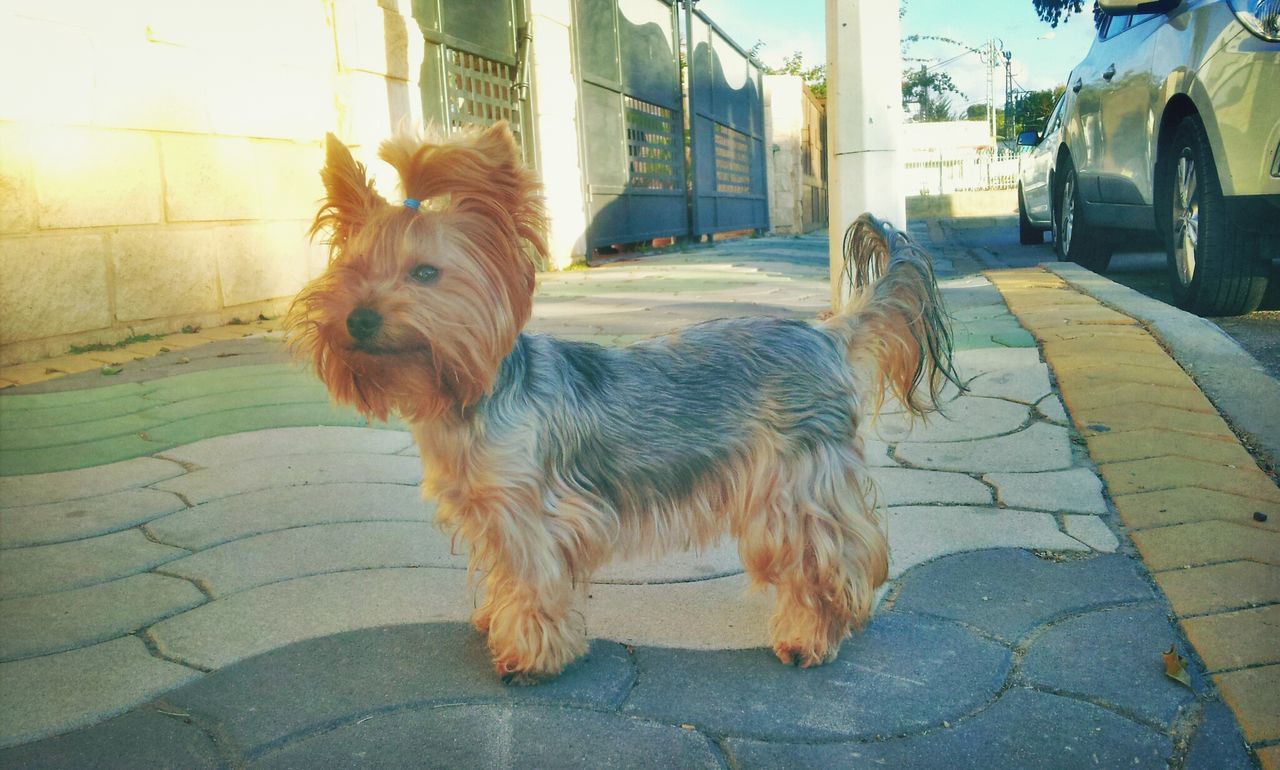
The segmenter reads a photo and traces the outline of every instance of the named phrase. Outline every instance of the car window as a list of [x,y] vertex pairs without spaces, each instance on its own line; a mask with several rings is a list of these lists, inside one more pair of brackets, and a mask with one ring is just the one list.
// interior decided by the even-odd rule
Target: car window
[[1136,26],[1163,15],[1164,14],[1138,14],[1130,16],[1125,28],[1129,29]]

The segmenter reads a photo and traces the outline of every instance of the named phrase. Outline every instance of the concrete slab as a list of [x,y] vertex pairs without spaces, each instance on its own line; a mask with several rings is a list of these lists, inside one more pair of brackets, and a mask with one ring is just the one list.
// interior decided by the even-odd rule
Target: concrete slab
[[1246,740],[1252,743],[1270,742],[1280,739],[1280,665],[1271,665],[1214,675],[1213,679],[1222,693],[1224,699],[1236,714]]
[[911,466],[925,469],[983,473],[996,471],[1025,472],[1059,470],[1072,466],[1070,443],[1067,430],[1059,426],[1037,423],[1019,432],[1003,436],[968,441],[924,443],[904,442],[896,448],[895,457]]
[[202,604],[207,597],[188,581],[144,573],[92,586],[39,596],[0,601],[0,660],[13,660],[80,648],[132,633],[156,621]]
[[184,469],[176,463],[152,458],[138,458],[101,466],[68,471],[4,477],[0,479],[0,508],[11,508],[100,496],[109,493],[148,485],[184,474]]
[[773,612],[772,591],[748,591],[749,582],[744,574],[701,581],[656,585],[591,585],[584,613],[588,638],[603,638],[630,644],[695,649],[743,649],[769,646],[768,621]]
[[680,650],[636,649],[637,685],[622,707],[625,714],[666,723],[689,723],[711,733],[767,740],[822,741],[889,735],[918,730],[972,712],[998,693],[1012,662],[1010,651],[992,642],[975,637],[954,624],[887,613],[844,643],[837,661],[809,670],[779,665],[770,650],[718,651],[690,655]]
[[433,501],[424,501],[417,486],[379,483],[321,483],[297,487],[275,487],[222,498],[154,520],[146,526],[146,531],[155,541],[192,550],[202,550],[226,542],[263,533],[321,524],[361,521],[434,521],[435,505]]
[[946,403],[943,413],[930,415],[925,418],[910,418],[904,414],[883,414],[871,429],[877,439],[890,443],[966,441],[1011,433],[1022,427],[1029,419],[1029,409],[1025,406],[998,399],[963,396]]
[[[1280,605],[1266,606],[1206,616],[1183,618],[1180,623],[1210,671],[1216,671],[1271,664],[1280,664],[1280,646],[1275,642],[1280,636]],[[1280,705],[1280,695],[1275,699]]]
[[1069,418],[1060,398],[1055,395],[1049,395],[1036,404],[1036,411],[1040,417],[1055,424],[1065,426],[1069,424]]
[[1052,551],[1085,551],[1088,547],[1061,532],[1054,517],[1047,513],[976,507],[931,506],[890,508],[888,512],[890,548],[890,577],[899,576],[914,566],[951,554],[995,548],[1028,548]]
[[6,696],[0,700],[0,747],[6,747],[63,732],[116,715],[201,676],[200,672],[153,657],[139,638],[128,636],[73,651],[0,664],[0,677],[5,683]]
[[1156,581],[1179,615],[1185,616],[1236,610],[1270,604],[1280,603],[1280,566],[1241,561],[1190,569],[1161,572],[1155,575]]
[[1032,473],[990,473],[983,476],[984,480],[996,488],[1000,502],[1007,507],[1047,511],[1065,511],[1102,514],[1109,512],[1102,494],[1102,481],[1087,468],[1072,468],[1067,470]]
[[1280,565],[1280,532],[1272,531],[1228,521],[1213,520],[1135,531],[1131,536],[1150,569],[1156,571],[1185,568],[1229,561],[1254,560],[1263,563]]
[[[1155,596],[1136,560],[1116,554],[1059,563],[1039,558],[1027,551],[1007,549],[964,554],[921,566],[903,579],[901,595],[894,606],[895,611],[924,613],[970,624],[1011,643],[1027,637],[1037,627],[1068,615],[1109,606],[1154,600]],[[926,590],[917,587],[918,582],[933,587]]]
[[826,768],[843,767],[897,767],[932,766],[971,770],[1023,770],[1027,768],[1060,768],[1068,758],[1082,757],[1081,766],[1144,768],[1166,769],[1173,745],[1169,738],[1105,709],[1075,699],[1014,687],[1005,692],[991,707],[962,722],[944,724],[927,732],[905,736],[884,736],[881,740],[858,742],[803,743],[726,739],[726,751],[735,766],[769,768],[798,767]]
[[465,569],[467,562],[466,551],[450,554],[451,539],[433,525],[421,522],[375,522],[320,524],[271,532],[229,542],[171,562],[161,568],[162,572],[195,582],[216,599],[257,587],[313,575],[383,568],[431,567]]
[[1211,702],[1206,705],[1199,727],[1190,741],[1184,766],[1188,770],[1253,770],[1254,765],[1235,718],[1230,709],[1220,702]]
[[185,720],[150,709],[139,709],[90,728],[0,751],[0,765],[8,767],[37,767],[49,770],[74,770],[81,768],[102,767],[113,760],[139,767],[168,767],[195,770],[217,770],[224,767],[225,763],[212,738],[189,720]]
[[216,669],[290,643],[361,628],[412,623],[445,622],[467,622],[473,609],[472,594],[462,569],[379,569],[318,575],[254,588],[207,604],[152,626],[147,633],[163,656],[204,670]]
[[877,483],[880,491],[879,503],[884,506],[896,506],[930,504],[960,504],[989,505],[994,502],[991,488],[965,474],[910,469],[909,468],[872,468],[871,474]]
[[[1175,646],[1176,636],[1163,605],[1152,602],[1102,610],[1067,619],[1048,628],[1034,643],[1023,659],[1020,674],[1035,687],[1061,694],[1085,698],[1169,729],[1196,700],[1194,692],[1165,675],[1158,653]],[[1198,685],[1203,676],[1193,669],[1193,685]]]
[[421,481],[422,469],[420,462],[412,457],[359,453],[312,454],[281,455],[231,462],[193,472],[155,485],[155,487],[180,494],[193,505],[247,492],[276,487],[341,482],[417,485]]
[[743,569],[739,558],[736,541],[726,537],[724,541],[701,552],[691,551],[674,553],[655,560],[640,557],[629,560],[616,560],[607,564],[592,577],[592,584],[650,584],[691,582],[740,574]]
[[151,489],[133,489],[67,501],[4,509],[0,509],[0,548],[49,544],[97,536],[130,528],[186,508],[175,494]]
[[412,438],[405,432],[375,428],[322,426],[318,427],[279,428],[215,437],[164,451],[160,456],[202,467],[208,467],[259,458],[293,454],[304,448],[308,453],[328,453],[395,454],[412,446]]
[[128,530],[79,541],[4,550],[0,563],[0,600],[44,594],[92,585],[142,572],[187,554],[185,550],[152,543],[139,530]]
[[976,377],[966,383],[971,395],[1000,398],[1027,404],[1033,404],[1050,395],[1053,391],[1049,378],[1048,367],[1041,363],[1011,368],[992,370]]
[[1108,553],[1115,552],[1119,547],[1119,540],[1113,531],[1097,516],[1068,514],[1063,517],[1063,529],[1066,534],[1078,540],[1096,551]]
[[[1113,501],[1120,513],[1122,521],[1132,530],[1219,519],[1233,523],[1280,531],[1280,505],[1263,500],[1196,488],[1184,488],[1113,496]],[[1257,522],[1254,516],[1258,513],[1267,514],[1267,522]]]

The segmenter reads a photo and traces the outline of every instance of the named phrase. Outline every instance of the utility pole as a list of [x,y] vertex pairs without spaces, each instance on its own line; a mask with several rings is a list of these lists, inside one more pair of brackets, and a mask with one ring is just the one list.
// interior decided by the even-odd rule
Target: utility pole
[[1004,140],[1010,140],[1014,137],[1015,119],[1014,98],[1011,64],[1011,51],[1005,50],[1003,54],[1005,62],[1005,106],[1004,111],[1005,123]]
[[995,90],[994,71],[999,64],[1003,42],[996,37],[987,42],[985,46],[980,52],[986,71],[986,106],[989,137],[994,147],[997,137],[995,107]]

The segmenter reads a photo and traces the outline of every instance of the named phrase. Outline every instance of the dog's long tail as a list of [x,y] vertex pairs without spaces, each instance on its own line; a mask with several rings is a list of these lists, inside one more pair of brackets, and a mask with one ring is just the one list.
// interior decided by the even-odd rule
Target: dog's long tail
[[868,214],[861,215],[846,231],[843,244],[844,260],[843,278],[850,289],[850,299],[843,310],[825,323],[825,328],[846,346],[849,363],[870,383],[878,408],[888,391],[911,413],[920,414],[937,409],[943,388],[949,382],[964,390],[952,364],[952,340],[930,256],[902,232]]

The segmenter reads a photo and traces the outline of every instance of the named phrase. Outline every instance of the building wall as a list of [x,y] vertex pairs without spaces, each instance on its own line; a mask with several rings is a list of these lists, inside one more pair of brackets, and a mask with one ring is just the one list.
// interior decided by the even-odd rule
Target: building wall
[[64,353],[71,343],[116,342],[132,334],[164,332],[280,313],[304,282],[323,268],[327,250],[305,237],[322,193],[318,177],[325,131],[336,131],[375,172],[382,192],[394,196],[390,169],[372,161],[376,144],[403,120],[421,120],[418,78],[422,43],[407,0],[297,0],[193,2],[11,0],[0,10],[0,171],[0,364]]
[[771,231],[778,234],[801,234],[827,225],[827,209],[825,167],[825,111],[821,103],[812,96],[799,77],[787,75],[766,75],[765,80],[765,113]]

